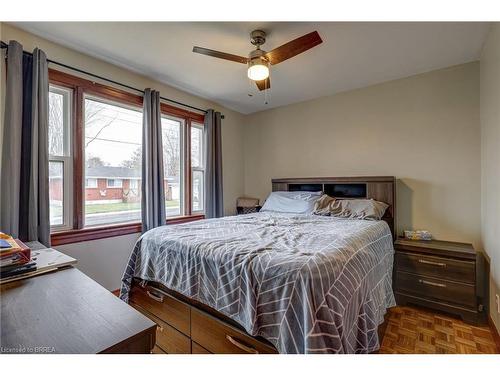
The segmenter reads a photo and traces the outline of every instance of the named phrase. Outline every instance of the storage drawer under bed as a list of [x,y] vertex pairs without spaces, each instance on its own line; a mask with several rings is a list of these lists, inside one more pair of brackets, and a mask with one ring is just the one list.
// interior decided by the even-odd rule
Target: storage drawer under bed
[[215,319],[209,315],[196,309],[192,309],[192,318],[191,337],[194,343],[198,344],[212,353],[219,354],[227,354],[231,353],[240,354],[254,354],[277,353],[275,349],[221,321]]
[[138,285],[134,285],[130,293],[130,302],[141,307],[144,310],[156,316],[176,329],[185,335],[190,337],[190,307],[187,305],[167,295],[166,293],[148,285],[144,287]]
[[171,296],[169,293],[149,285],[143,286],[134,283],[129,296],[129,304],[158,324],[157,325],[157,333],[156,346],[153,352],[158,353],[165,352],[169,354],[182,354],[186,353],[200,354],[221,353],[228,354],[277,353],[276,349],[262,340],[251,336],[242,330],[200,309]]

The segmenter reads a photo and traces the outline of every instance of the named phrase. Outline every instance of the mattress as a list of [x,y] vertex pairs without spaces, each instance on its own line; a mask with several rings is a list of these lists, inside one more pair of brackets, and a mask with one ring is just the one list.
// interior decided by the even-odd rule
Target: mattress
[[132,252],[122,279],[121,298],[126,302],[133,277],[157,282],[192,299],[207,305],[240,324],[251,336],[260,336],[271,342],[280,353],[368,353],[379,349],[377,329],[383,318],[387,308],[396,305],[392,289],[392,269],[394,252],[391,232],[385,221],[368,221],[308,215],[271,213],[266,212],[204,220],[183,224],[158,227],[147,232],[139,238]]

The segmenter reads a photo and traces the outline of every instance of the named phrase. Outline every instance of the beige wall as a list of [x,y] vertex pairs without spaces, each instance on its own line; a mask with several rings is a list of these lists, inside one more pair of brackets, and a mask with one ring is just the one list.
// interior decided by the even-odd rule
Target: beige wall
[[[38,37],[7,24],[1,23],[1,37],[2,41],[16,40],[22,44],[25,50],[30,51],[37,47],[45,51],[48,58],[95,73],[120,82],[139,88],[151,87],[160,91],[162,95],[201,108],[212,108],[222,112],[225,116],[222,127],[224,194],[224,205],[226,214],[234,214],[236,198],[242,195],[244,190],[243,161],[243,115],[206,100],[157,82],[148,78],[64,47]],[[133,235],[122,237],[62,246],[61,250],[79,259],[78,267],[107,288],[112,290],[118,288],[125,264],[137,236]],[[4,108],[4,100],[2,96],[0,108]],[[1,66],[2,72],[5,66],[2,58]],[[61,69],[52,65],[51,68]]]
[[498,23],[492,26],[482,52],[480,67],[481,145],[482,195],[481,193],[482,207],[481,221],[482,225],[482,239],[484,248],[490,259],[490,314],[499,330],[500,328],[500,317],[495,305],[495,295],[500,293],[500,172],[500,36],[500,27]]
[[250,116],[245,127],[245,194],[264,199],[270,191],[272,178],[281,177],[394,175],[397,179],[398,228],[429,229],[439,239],[470,241],[480,248],[480,136],[479,113],[479,64],[474,62],[297,104],[270,110]]

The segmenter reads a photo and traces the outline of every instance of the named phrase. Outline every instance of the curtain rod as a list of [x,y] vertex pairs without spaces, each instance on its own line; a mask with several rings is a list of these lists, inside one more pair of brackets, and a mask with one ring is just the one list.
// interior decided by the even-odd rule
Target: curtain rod
[[[139,89],[116,81],[103,77],[87,71],[58,62],[53,60],[47,59],[47,62],[56,65],[87,75],[110,83],[138,92],[144,94],[144,90]],[[160,96],[160,99],[172,103],[201,112],[205,114],[208,112],[206,110],[199,108],[171,99]],[[0,48],[3,49],[7,49],[8,44],[0,40],[1,43]],[[23,54],[32,55],[32,53],[23,50]],[[225,118],[222,114],[220,118]]]

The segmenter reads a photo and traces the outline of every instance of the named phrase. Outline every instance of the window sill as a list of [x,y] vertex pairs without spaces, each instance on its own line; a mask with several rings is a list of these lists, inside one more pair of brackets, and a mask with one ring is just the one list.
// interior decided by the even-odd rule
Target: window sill
[[[142,230],[142,224],[138,222],[134,223],[131,223],[94,227],[56,232],[51,233],[51,245],[55,246],[88,241],[113,237],[136,233],[140,233]],[[204,219],[205,215],[193,215],[187,216],[167,219],[167,224],[179,224]]]

